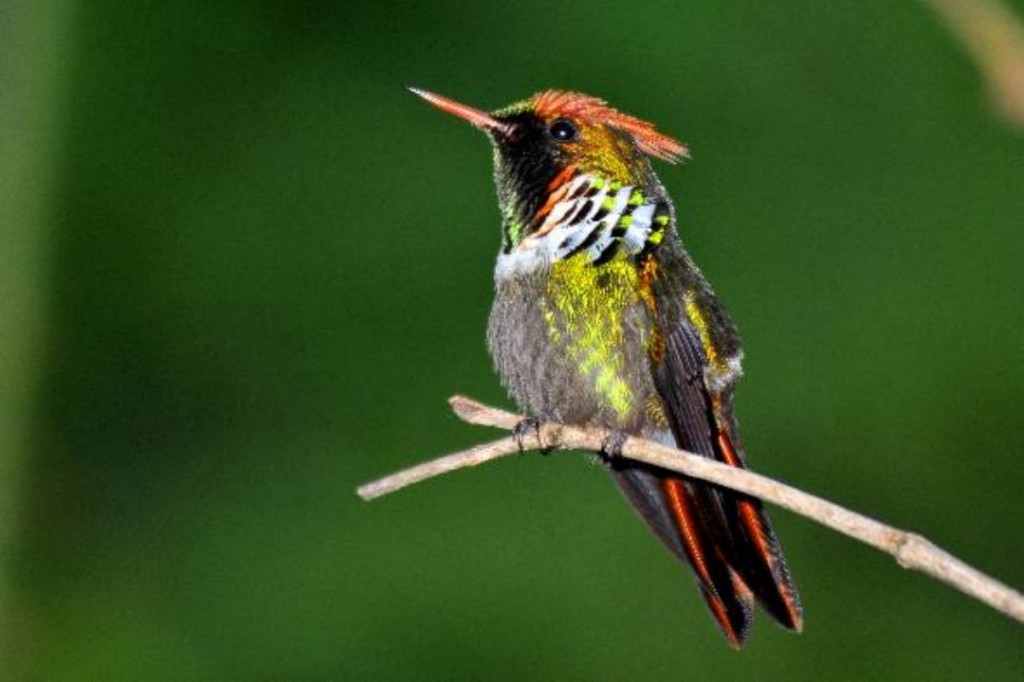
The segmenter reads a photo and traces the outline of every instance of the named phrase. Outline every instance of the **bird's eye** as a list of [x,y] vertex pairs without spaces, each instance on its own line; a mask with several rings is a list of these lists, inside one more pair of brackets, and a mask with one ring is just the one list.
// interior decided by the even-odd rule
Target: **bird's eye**
[[567,142],[575,140],[578,134],[576,126],[571,121],[561,118],[554,121],[549,128],[549,133],[554,140],[561,142]]

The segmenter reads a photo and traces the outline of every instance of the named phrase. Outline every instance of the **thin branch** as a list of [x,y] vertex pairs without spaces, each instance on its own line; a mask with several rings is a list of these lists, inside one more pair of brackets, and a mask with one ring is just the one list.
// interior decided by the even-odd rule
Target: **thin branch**
[[[1024,622],[1024,595],[973,568],[919,535],[895,528],[759,474],[722,464],[704,457],[635,437],[626,437],[621,450],[624,457],[680,473],[754,496],[801,515],[892,555],[902,567],[920,571],[952,586],[1020,622]],[[415,466],[362,486],[356,492],[365,500],[373,499],[435,476],[521,452],[518,440],[511,436]],[[610,430],[594,427],[581,427],[549,422],[522,437],[522,449],[558,449],[600,452],[611,435]],[[521,416],[485,405],[465,397],[455,396],[449,400],[453,410],[463,420],[472,424],[512,429],[523,420]]]

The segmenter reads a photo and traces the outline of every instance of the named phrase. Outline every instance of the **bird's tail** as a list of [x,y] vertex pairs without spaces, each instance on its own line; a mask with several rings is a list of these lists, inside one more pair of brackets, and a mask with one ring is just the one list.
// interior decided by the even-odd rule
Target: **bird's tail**
[[[713,616],[732,646],[739,648],[748,636],[753,618],[753,604],[755,599],[784,627],[798,632],[802,626],[802,613],[798,596],[772,528],[759,500],[660,469],[625,461],[612,469],[613,476],[625,496],[667,548],[692,568],[703,596]],[[731,466],[744,467],[742,455],[733,447],[727,435],[720,432],[715,456]]]

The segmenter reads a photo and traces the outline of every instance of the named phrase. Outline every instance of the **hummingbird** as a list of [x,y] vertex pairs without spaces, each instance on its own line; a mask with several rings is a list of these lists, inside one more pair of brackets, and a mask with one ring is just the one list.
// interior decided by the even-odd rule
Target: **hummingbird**
[[[740,468],[746,464],[733,407],[743,354],[737,329],[677,234],[674,206],[652,167],[651,159],[674,163],[690,157],[686,147],[651,124],[614,109],[602,99],[571,91],[549,90],[489,113],[427,91],[409,88],[428,103],[481,129],[491,141],[501,225],[501,243],[494,272],[495,296],[488,323],[487,344],[502,383],[521,410],[536,420],[598,426],[682,449]],[[786,629],[802,630],[802,608],[778,541],[760,500],[669,471],[613,456],[607,459],[614,481],[657,538],[692,571],[709,610],[730,645],[739,649],[750,633],[755,601]]]

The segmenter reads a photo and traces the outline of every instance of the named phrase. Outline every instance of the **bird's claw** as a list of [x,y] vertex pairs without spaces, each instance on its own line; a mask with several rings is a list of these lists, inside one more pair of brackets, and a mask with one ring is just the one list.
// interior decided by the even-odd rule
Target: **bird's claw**
[[524,437],[525,439],[531,430],[536,436],[540,453],[546,455],[551,451],[551,447],[545,447],[541,437],[541,421],[535,417],[529,417],[522,420],[513,428],[512,433],[520,452],[524,453],[527,449],[524,444]]
[[603,441],[601,448],[601,455],[607,462],[611,464],[622,458],[622,450],[628,438],[627,434],[617,430],[611,432],[609,436]]

